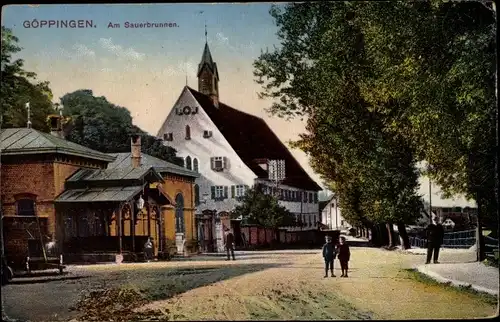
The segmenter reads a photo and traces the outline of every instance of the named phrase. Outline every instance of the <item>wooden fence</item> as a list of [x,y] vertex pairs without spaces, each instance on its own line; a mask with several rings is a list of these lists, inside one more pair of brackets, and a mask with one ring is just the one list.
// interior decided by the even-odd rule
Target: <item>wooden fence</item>
[[325,242],[325,235],[330,235],[337,240],[341,232],[335,231],[305,230],[299,231],[293,231],[279,230],[279,240],[276,235],[276,232],[272,229],[256,226],[241,226],[241,235],[243,242],[244,248],[256,249],[259,248],[273,248],[302,247],[317,247],[321,245]]

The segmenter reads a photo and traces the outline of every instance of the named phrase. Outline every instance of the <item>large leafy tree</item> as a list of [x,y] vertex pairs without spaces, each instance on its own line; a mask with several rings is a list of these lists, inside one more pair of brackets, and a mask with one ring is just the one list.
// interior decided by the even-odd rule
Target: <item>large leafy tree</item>
[[255,63],[256,75],[264,86],[263,97],[281,98],[269,111],[280,116],[308,116],[307,133],[302,135],[300,140],[294,144],[310,154],[313,166],[333,188],[338,194],[346,219],[352,222],[369,226],[385,222],[409,224],[419,215],[419,198],[416,194],[417,180],[413,151],[403,137],[390,135],[384,131],[383,120],[379,112],[374,111],[362,95],[362,80],[372,77],[369,58],[366,54],[364,36],[360,27],[356,22],[357,17],[351,3],[313,3],[288,5],[283,12],[274,7],[271,12],[280,27],[279,35],[283,46],[271,53],[263,53]]
[[270,194],[263,193],[263,191],[257,187],[248,190],[242,199],[239,205],[235,207],[231,214],[232,218],[241,218],[243,222],[248,224],[257,225],[268,228],[274,229],[276,233],[276,239],[279,240],[278,228],[288,226],[294,226],[297,224],[295,216],[284,207],[280,205],[277,198]]
[[[262,97],[276,99],[269,112],[283,117],[306,116],[308,120],[307,132],[297,144],[310,154],[314,168],[336,189],[348,196],[355,196],[351,214],[362,212],[365,218],[389,221],[397,212],[399,218],[412,220],[398,210],[409,206],[414,216],[419,210],[416,193],[414,161],[426,160],[430,165],[430,175],[448,194],[463,193],[477,201],[481,208],[495,209],[493,164],[494,138],[494,94],[494,17],[490,8],[479,2],[434,2],[305,3],[271,7],[271,14],[276,20],[281,46],[263,54],[254,62],[255,74],[263,87]],[[400,193],[393,197],[384,186],[388,184]],[[397,172],[403,175],[395,182],[391,179]],[[403,154],[394,153],[402,146]],[[497,216],[488,216],[492,222]]]
[[133,134],[142,134],[142,151],[146,153],[159,158],[179,165],[183,165],[183,159],[176,157],[176,150],[163,144],[163,142],[155,137],[148,134],[133,124],[131,114],[126,108],[115,105],[110,102],[104,97],[94,97],[92,90],[80,90],[64,95],[61,99],[64,115],[70,117],[71,121],[66,128],[68,140],[101,151],[109,153],[118,152],[130,152],[130,136]]
[[27,102],[30,102],[32,127],[41,130],[48,130],[46,119],[47,115],[54,112],[52,101],[52,93],[47,82],[38,82],[35,73],[24,70],[24,60],[14,58],[22,49],[19,45],[19,39],[13,34],[11,30],[2,26],[1,34],[2,38],[1,59],[1,79],[0,102],[2,127],[27,127],[27,111],[25,107]]

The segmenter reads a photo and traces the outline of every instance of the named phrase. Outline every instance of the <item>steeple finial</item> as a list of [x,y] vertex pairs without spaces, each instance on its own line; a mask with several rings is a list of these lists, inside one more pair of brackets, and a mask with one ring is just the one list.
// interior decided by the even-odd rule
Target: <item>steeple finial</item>
[[208,42],[207,37],[207,26],[205,21],[205,34],[206,42]]
[[188,86],[188,75],[187,70],[188,70],[187,66],[187,62],[186,55],[184,61],[185,77],[185,82],[186,84],[184,85]]

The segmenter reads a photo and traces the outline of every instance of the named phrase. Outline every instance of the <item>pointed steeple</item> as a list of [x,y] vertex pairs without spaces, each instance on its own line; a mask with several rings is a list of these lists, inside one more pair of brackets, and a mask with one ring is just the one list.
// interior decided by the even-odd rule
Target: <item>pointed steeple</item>
[[214,105],[218,106],[219,94],[218,81],[219,83],[219,77],[216,63],[213,60],[209,47],[207,39],[207,35],[206,24],[205,26],[205,33],[206,41],[201,60],[198,67],[197,78],[198,76],[198,91],[202,93],[211,97]]

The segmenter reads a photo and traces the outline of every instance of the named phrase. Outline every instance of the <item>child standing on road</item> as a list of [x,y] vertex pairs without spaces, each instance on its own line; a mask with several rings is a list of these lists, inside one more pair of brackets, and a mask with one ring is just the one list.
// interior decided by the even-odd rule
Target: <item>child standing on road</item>
[[338,258],[340,262],[342,273],[341,277],[348,277],[348,263],[350,259],[350,251],[349,247],[346,243],[346,238],[342,236],[340,239],[340,243],[337,248]]
[[336,257],[336,251],[335,246],[332,241],[332,237],[328,236],[325,237],[326,241],[326,242],[323,246],[322,252],[325,263],[325,278],[328,277],[328,270],[330,269],[331,273],[331,277],[335,277],[334,272],[334,260]]

